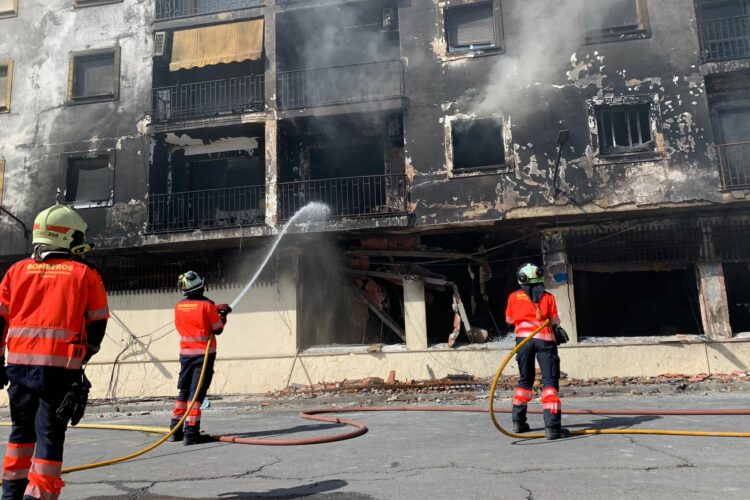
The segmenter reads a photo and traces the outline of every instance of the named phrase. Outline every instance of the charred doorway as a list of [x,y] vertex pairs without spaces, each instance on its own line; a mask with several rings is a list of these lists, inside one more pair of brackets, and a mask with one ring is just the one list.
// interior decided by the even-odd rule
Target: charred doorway
[[702,334],[702,328],[694,269],[682,269],[657,271],[597,272],[574,270],[574,280],[577,326],[579,337],[618,337],[663,336],[678,334]]
[[750,332],[750,263],[732,263],[724,265],[724,277],[727,296],[729,307],[729,313],[730,321],[733,333]]

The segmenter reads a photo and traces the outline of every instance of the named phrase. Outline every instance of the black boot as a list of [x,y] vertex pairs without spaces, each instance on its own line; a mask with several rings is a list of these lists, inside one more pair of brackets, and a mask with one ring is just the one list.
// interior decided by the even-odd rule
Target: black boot
[[570,436],[570,432],[568,430],[561,427],[545,427],[545,438],[548,440],[554,440],[562,438],[566,438]]
[[23,498],[25,490],[28,484],[28,479],[24,478],[25,479],[7,480],[3,480],[2,489],[2,500],[20,500]]
[[530,427],[527,422],[522,422],[514,421],[513,424],[513,433],[518,434],[520,434],[525,433],[530,431]]
[[200,427],[199,423],[192,426],[189,425],[185,426],[185,431],[184,436],[183,445],[188,446],[196,444],[201,444],[213,441],[212,437],[208,435],[200,433]]
[[[184,435],[184,431],[182,426],[175,431],[169,439],[170,442],[178,442],[183,441]],[[179,423],[179,419],[172,419],[170,423],[170,430],[174,429],[175,426]]]

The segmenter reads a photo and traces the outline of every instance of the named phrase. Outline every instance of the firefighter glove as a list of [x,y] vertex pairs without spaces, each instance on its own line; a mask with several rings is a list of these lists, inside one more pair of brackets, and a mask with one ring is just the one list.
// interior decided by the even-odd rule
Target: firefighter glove
[[232,312],[232,308],[227,304],[219,304],[215,307],[217,307],[218,314],[219,314],[223,322],[226,323],[227,321],[227,316]]
[[91,386],[90,382],[83,372],[81,374],[81,380],[74,382],[56,412],[57,417],[61,420],[68,422],[73,426],[77,425],[84,415],[86,406],[88,401],[88,397]]

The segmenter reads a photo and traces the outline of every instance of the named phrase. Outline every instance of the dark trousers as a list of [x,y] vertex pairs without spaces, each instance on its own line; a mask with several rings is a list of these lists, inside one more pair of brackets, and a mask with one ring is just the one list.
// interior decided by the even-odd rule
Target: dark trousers
[[[177,396],[170,426],[174,427],[185,412],[189,403],[196,396],[196,392],[204,359],[204,356],[180,357],[181,367],[177,387],[179,391]],[[201,415],[200,406],[206,395],[212,380],[216,355],[211,353],[208,357],[204,380],[200,391],[197,395],[195,407],[190,411],[184,425],[185,432],[189,434],[198,434],[200,430],[200,423]]]
[[[560,361],[556,343],[533,339],[516,353],[516,359],[519,369],[519,377],[518,388],[527,391],[532,390],[535,378],[535,357],[540,367],[542,375],[543,397],[542,401],[544,412],[545,427],[560,428],[562,415],[560,402],[558,397],[560,373]],[[526,422],[527,414],[527,403],[517,404],[514,400],[512,416],[514,422]],[[519,344],[525,338],[517,338],[515,343]]]
[[[62,486],[59,476],[59,470],[62,466],[63,452],[67,422],[57,419],[56,412],[65,395],[65,391],[42,391],[34,390],[19,384],[12,383],[8,389],[12,425],[3,473],[3,500],[14,500],[23,498],[29,482],[27,467],[31,467],[31,472],[36,474],[36,478],[41,481],[42,487],[35,485],[31,486],[26,498],[36,498],[40,491],[47,495]],[[33,461],[28,455],[33,445]]]

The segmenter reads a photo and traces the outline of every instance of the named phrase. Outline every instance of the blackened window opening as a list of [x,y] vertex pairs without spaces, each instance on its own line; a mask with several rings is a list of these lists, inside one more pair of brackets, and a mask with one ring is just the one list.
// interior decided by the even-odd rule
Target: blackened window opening
[[482,2],[445,9],[445,26],[449,52],[455,52],[496,47],[495,25],[492,2]]
[[744,262],[742,263],[736,263],[724,264],[724,278],[729,309],[729,317],[732,330],[733,333],[750,332],[750,285],[750,263]]
[[505,166],[505,151],[502,122],[493,118],[484,118],[475,120],[457,121],[452,123],[453,165],[453,171],[467,171],[500,168]]
[[611,155],[654,151],[655,145],[652,139],[650,124],[650,106],[646,105],[602,107],[597,110],[598,131],[600,144],[600,154]]
[[73,98],[110,96],[114,95],[114,61],[115,57],[114,53],[107,53],[89,56],[80,56],[76,57],[74,67],[75,72],[74,77]]
[[579,337],[619,337],[652,336],[683,334],[702,334],[702,328],[695,273],[692,268],[665,271],[605,272],[590,272],[574,269],[575,295],[577,328]]
[[109,201],[111,197],[112,187],[112,178],[108,156],[90,158],[69,158],[68,163],[67,180],[65,198],[66,202],[84,201],[91,202]]
[[622,33],[626,33],[638,30],[641,25],[639,11],[639,0],[588,0],[587,5],[586,29],[589,35],[616,35]]

